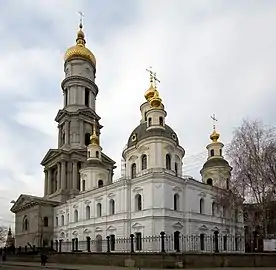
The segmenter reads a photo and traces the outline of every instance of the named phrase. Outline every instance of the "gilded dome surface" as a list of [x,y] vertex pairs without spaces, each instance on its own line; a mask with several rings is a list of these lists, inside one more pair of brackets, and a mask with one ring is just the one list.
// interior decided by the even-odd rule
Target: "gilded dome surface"
[[93,53],[87,48],[85,46],[86,43],[85,38],[84,32],[82,30],[82,25],[80,25],[80,29],[78,32],[76,41],[76,45],[71,47],[67,49],[65,53],[64,60],[67,61],[75,57],[80,57],[85,59],[90,62],[95,66],[96,66],[96,59]]

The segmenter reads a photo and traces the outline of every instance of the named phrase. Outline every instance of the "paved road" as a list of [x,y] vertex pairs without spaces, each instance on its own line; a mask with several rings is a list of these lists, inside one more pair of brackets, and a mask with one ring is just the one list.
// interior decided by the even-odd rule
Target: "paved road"
[[[57,270],[125,270],[129,269],[136,270],[162,270],[160,269],[156,269],[140,268],[142,269],[134,268],[118,267],[110,266],[106,266],[84,265],[66,265],[48,264],[46,269]],[[0,270],[39,270],[43,269],[40,265],[39,263],[19,263],[21,262],[15,263],[15,262],[10,265],[4,265],[0,263]],[[275,268],[250,268],[252,267],[247,268],[243,267],[244,268],[202,268],[199,270],[275,270]],[[185,269],[188,270],[196,270],[194,269]]]

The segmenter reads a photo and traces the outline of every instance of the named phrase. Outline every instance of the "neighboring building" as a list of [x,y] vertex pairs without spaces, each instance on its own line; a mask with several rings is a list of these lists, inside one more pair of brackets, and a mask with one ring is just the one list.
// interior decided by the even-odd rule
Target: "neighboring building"
[[[122,174],[120,179],[113,180],[113,172],[116,163],[103,152],[100,142],[101,125],[95,108],[98,88],[95,83],[96,61],[91,51],[85,47],[85,37],[80,24],[75,46],[68,49],[65,55],[65,78],[61,85],[64,97],[63,109],[59,110],[55,120],[59,123],[58,149],[50,149],[41,163],[45,169],[45,185],[43,198],[22,194],[11,209],[16,215],[16,246],[35,245],[48,245],[50,240],[70,241],[75,238],[82,242],[89,237],[100,241],[110,235],[113,242],[115,238],[122,238],[134,233],[136,241],[146,236],[160,235],[161,231],[176,238],[180,235],[200,235],[204,243],[204,235],[213,235],[218,232],[224,235],[243,235],[243,215],[236,211],[236,218],[232,219],[233,211],[218,204],[217,196],[220,188],[227,189],[232,169],[222,155],[223,144],[218,142],[219,134],[214,130],[210,137],[212,141],[208,146],[208,158],[201,171],[203,183],[182,175],[183,159],[185,152],[176,133],[166,122],[167,113],[155,85],[155,79],[152,73],[150,87],[145,94],[146,101],[140,106],[141,122],[131,133],[123,151]],[[242,242],[237,249],[243,251]],[[152,245],[146,245],[146,249],[153,249]],[[102,246],[98,246],[98,250],[102,250]]]
[[15,241],[14,237],[12,235],[11,228],[9,228],[6,241],[5,247],[8,248],[14,247]]

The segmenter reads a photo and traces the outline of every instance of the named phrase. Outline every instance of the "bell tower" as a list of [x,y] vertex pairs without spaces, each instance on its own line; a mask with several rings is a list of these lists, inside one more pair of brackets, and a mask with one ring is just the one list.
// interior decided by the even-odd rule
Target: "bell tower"
[[[96,66],[96,60],[94,55],[86,46],[85,34],[83,30],[82,13],[75,45],[66,50],[64,58],[64,67],[65,77],[61,83],[61,87],[63,94],[63,102],[62,107],[58,112],[55,120],[58,124],[58,149],[50,149],[44,158],[41,163],[44,167],[45,177],[44,196],[59,201],[64,201],[78,194],[81,188],[80,179],[80,170],[84,167],[87,160],[87,148],[90,143],[91,132],[97,128],[97,136],[99,136],[102,127],[99,123],[100,118],[96,112],[96,99],[98,92],[98,88],[95,82]],[[112,179],[113,171],[115,162],[102,153],[103,164],[108,168],[109,178]]]

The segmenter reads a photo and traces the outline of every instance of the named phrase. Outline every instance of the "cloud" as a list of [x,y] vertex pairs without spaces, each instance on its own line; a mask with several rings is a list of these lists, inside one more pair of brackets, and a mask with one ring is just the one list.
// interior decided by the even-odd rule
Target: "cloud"
[[[274,74],[276,67],[275,56],[276,39],[273,27],[276,22],[276,3],[272,1],[165,1],[161,0],[133,1],[72,1],[48,1],[14,1],[5,1],[0,10],[0,29],[3,38],[0,44],[0,94],[3,101],[0,110],[2,117],[0,121],[0,190],[5,190],[4,202],[6,206],[21,193],[32,193],[40,195],[43,191],[43,169],[39,164],[47,150],[57,146],[57,131],[54,119],[58,109],[62,106],[62,95],[60,84],[63,78],[63,52],[74,43],[78,20],[77,11],[81,10],[85,13],[84,24],[88,47],[95,53],[97,60],[97,75],[96,82],[99,88],[96,108],[103,126],[101,141],[105,152],[120,165],[122,151],[132,130],[139,124],[140,118],[139,106],[144,100],[143,95],[148,86],[148,76],[145,70],[149,65],[155,69],[160,80],[159,90],[168,114],[166,121],[177,133],[187,156],[184,160],[184,173],[200,178],[199,171],[205,160],[207,153],[205,149],[212,129],[210,115],[216,113],[219,119],[218,130],[221,134],[221,139],[226,145],[231,139],[233,128],[239,125],[243,117],[260,118],[269,124],[275,125],[275,108],[274,104],[276,80]],[[0,210],[0,216],[7,220],[13,219],[7,210]],[[120,177],[119,167],[115,175]]]

